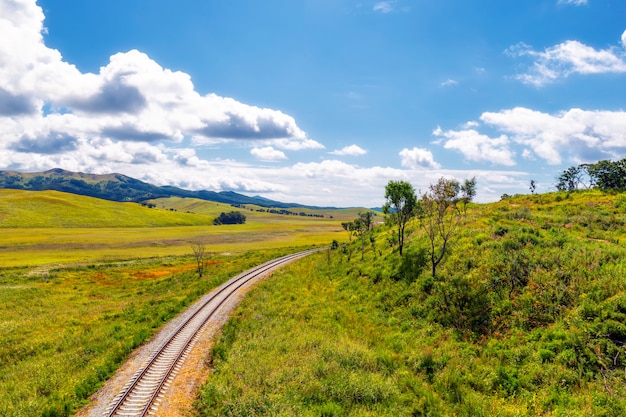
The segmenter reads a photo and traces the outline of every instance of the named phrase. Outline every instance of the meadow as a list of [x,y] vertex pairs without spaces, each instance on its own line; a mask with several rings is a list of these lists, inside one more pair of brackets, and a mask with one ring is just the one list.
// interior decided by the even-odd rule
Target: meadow
[[[77,410],[123,362],[131,351],[146,341],[165,323],[202,295],[232,276],[246,269],[278,256],[314,246],[327,245],[333,240],[345,241],[348,237],[340,225],[341,211],[336,211],[337,218],[277,215],[246,209],[247,224],[213,226],[212,221],[220,212],[243,209],[199,200],[179,201],[155,200],[152,207],[135,203],[118,203],[52,191],[37,192],[0,189],[0,416],[68,416]],[[198,276],[191,246],[194,242],[206,246],[206,270],[202,280]]]
[[322,416],[626,416],[626,221],[626,195],[594,191],[521,196],[486,205],[472,205],[434,279],[426,255],[427,239],[417,220],[412,223],[403,258],[399,255],[388,228],[380,225],[367,240],[365,255],[361,261],[361,243],[356,241],[305,259],[279,272],[252,291],[224,328],[220,341],[212,348],[213,370],[196,404],[197,416],[247,416],[251,415]]

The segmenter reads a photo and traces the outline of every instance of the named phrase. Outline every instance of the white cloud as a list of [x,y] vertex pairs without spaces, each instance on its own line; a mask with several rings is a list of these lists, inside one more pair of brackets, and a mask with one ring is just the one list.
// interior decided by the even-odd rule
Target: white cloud
[[457,131],[450,130],[445,132],[439,129],[432,133],[445,139],[443,148],[456,150],[462,153],[466,159],[477,162],[490,162],[494,164],[509,166],[515,165],[514,154],[509,146],[509,140],[506,135],[502,135],[496,138],[492,138],[473,129],[469,129]]
[[558,0],[558,4],[568,4],[577,6],[586,5],[588,2],[588,0]]
[[622,45],[625,49],[626,47],[626,29],[622,34],[621,39]]
[[508,48],[505,52],[514,57],[521,57],[528,56],[534,61],[526,73],[516,75],[515,78],[527,84],[541,86],[575,74],[626,73],[626,52],[617,48],[598,50],[577,41],[570,40],[546,49],[542,52],[533,50],[530,46],[521,43]]
[[274,161],[287,159],[287,158],[284,152],[277,150],[270,146],[267,147],[259,148],[256,147],[251,150],[251,154],[258,159],[265,161]]
[[196,92],[188,74],[163,68],[146,54],[136,50],[114,54],[107,65],[100,68],[99,73],[82,73],[74,66],[64,61],[59,51],[47,47],[42,36],[44,15],[34,0],[0,0],[0,38],[12,41],[0,43],[0,129],[9,147],[16,151],[43,154],[67,151],[80,141],[83,147],[88,147],[90,142],[105,138],[120,142],[179,143],[186,137],[193,137],[196,143],[240,141],[294,150],[324,148],[321,144],[308,137],[291,116],[277,110],[247,105],[232,99],[211,94],[203,95]]
[[[479,162],[481,161],[510,166],[516,165],[515,156],[519,152],[523,158],[530,160],[541,159],[552,165],[562,164],[564,160],[575,163],[596,161],[600,159],[608,159],[623,158],[626,153],[626,111],[607,111],[572,109],[554,114],[546,113],[521,107],[496,112],[485,112],[480,117],[480,123],[466,123],[462,130],[443,130],[439,127],[432,132],[434,136],[441,137],[444,148],[460,151],[468,160]],[[494,138],[477,130],[482,126],[490,130],[495,129],[500,135]]]
[[573,109],[555,114],[549,114],[525,108],[519,107],[513,109],[501,111],[496,113],[489,112],[483,113],[480,120],[504,132],[509,133],[513,141],[526,147],[535,155],[551,164],[560,164],[564,157],[574,161],[592,161],[604,158],[611,158],[622,157],[626,152],[626,111],[592,111],[577,109]]
[[382,1],[377,3],[376,3],[373,8],[374,11],[385,13],[389,13],[393,11],[394,7],[395,1]]
[[414,147],[413,149],[403,149],[399,154],[401,158],[401,166],[411,169],[439,169],[441,166],[434,159],[432,152],[427,149]]
[[440,84],[441,87],[455,86],[459,84],[459,82],[455,80],[451,79],[448,79]]
[[353,144],[354,145],[347,146],[341,149],[330,152],[329,153],[333,155],[342,156],[359,156],[364,155],[368,152],[357,145]]

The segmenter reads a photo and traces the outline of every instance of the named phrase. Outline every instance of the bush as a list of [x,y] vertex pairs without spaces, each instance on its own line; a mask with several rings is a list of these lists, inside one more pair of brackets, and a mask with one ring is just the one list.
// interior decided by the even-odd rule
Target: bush
[[244,224],[246,220],[246,216],[240,212],[234,211],[230,211],[232,212],[226,213],[222,212],[213,222],[214,225],[231,224]]

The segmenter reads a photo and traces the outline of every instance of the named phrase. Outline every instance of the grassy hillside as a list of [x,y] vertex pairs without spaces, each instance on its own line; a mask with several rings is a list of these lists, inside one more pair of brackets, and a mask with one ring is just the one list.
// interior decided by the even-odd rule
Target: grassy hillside
[[134,349],[146,341],[162,326],[183,309],[216,286],[247,268],[292,251],[294,249],[275,249],[207,256],[206,274],[199,280],[192,256],[134,260],[57,268],[6,267],[0,263],[0,416],[7,417],[68,416],[73,414],[123,362]]
[[[166,322],[192,302],[221,282],[247,268],[278,256],[314,246],[327,245],[334,240],[344,241],[348,239],[338,219],[277,215],[248,211],[250,219],[243,225],[212,226],[212,219],[222,211],[236,210],[232,206],[191,199],[175,199],[160,207],[148,208],[136,203],[119,203],[53,191],[0,190],[0,415],[9,417],[26,416],[69,416],[116,370],[134,348],[144,342]],[[198,279],[190,243],[202,243],[206,249],[206,271],[203,279]],[[193,213],[186,213],[188,205],[194,205]]]
[[[240,209],[225,204],[193,199],[172,198],[155,200],[158,206],[149,208],[136,203],[121,203],[53,191],[0,190],[0,267],[53,264],[57,267],[77,262],[95,262],[134,258],[156,257],[189,254],[191,242],[204,243],[208,252],[240,251],[301,246],[326,245],[333,240],[343,241],[348,239],[340,224],[340,219],[276,215]],[[243,225],[212,225],[213,219],[221,213],[239,209],[250,219]]]
[[120,174],[91,174],[67,171],[59,168],[55,168],[44,172],[25,173],[13,171],[0,171],[0,188],[40,191],[51,190],[122,202],[141,202],[152,199],[172,197],[195,198],[228,204],[254,204],[265,207],[296,208],[303,208],[308,207],[293,203],[285,203],[260,197],[251,197],[231,191],[222,191],[218,192],[205,190],[191,191],[172,186],[157,186]]
[[55,191],[31,191],[0,189],[0,228],[15,227],[151,227],[211,225],[213,218],[205,215],[184,213],[162,210],[145,206],[135,203],[121,203]]
[[[225,204],[206,201],[194,198],[186,198],[172,197],[170,198],[163,198],[145,201],[147,203],[154,204],[156,207],[168,210],[174,210],[181,212],[197,213],[217,217],[221,212],[235,210],[239,210],[243,212],[250,221],[268,222],[281,221],[300,221],[308,219],[321,221],[323,220],[336,222],[338,220],[342,221],[354,219],[359,213],[368,210],[364,208],[348,208],[344,209],[334,208],[320,208],[316,209],[308,208],[287,208],[283,209],[262,207],[257,205],[248,204],[237,207]],[[281,214],[279,210],[286,210],[293,214]],[[274,209],[274,213],[269,211]],[[382,218],[382,213],[378,215]]]
[[246,300],[225,329],[220,342],[213,348],[214,370],[197,404],[198,415],[389,416],[626,416],[626,246],[626,195],[579,192],[516,197],[499,203],[471,206],[462,228],[433,280],[425,250],[428,240],[415,222],[402,259],[389,243],[390,230],[382,228],[375,233],[373,246],[368,238],[364,261],[360,254],[360,241],[297,263],[261,285]]

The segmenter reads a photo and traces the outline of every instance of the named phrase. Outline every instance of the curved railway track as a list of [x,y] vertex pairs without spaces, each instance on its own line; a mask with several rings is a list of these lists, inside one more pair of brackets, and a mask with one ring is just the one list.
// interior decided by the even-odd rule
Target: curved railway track
[[220,286],[201,305],[197,306],[190,316],[176,328],[168,338],[154,352],[149,360],[133,377],[109,406],[105,415],[109,417],[117,416],[136,417],[142,417],[156,414],[162,391],[166,388],[195,342],[200,332],[209,319],[219,310],[222,305],[242,287],[249,282],[288,263],[320,250],[314,249],[278,258],[260,265],[232,278]]

